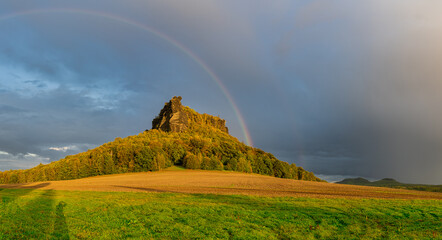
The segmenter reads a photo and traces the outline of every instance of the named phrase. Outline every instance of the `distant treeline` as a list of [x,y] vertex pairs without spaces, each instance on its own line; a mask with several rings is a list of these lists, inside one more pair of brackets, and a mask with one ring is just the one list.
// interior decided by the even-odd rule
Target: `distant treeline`
[[165,132],[158,130],[151,130],[143,132],[138,135],[121,138],[117,138],[113,141],[91,150],[64,158],[46,165],[41,164],[31,169],[25,170],[13,170],[0,172],[0,183],[21,183],[42,181],[75,179],[99,175],[134,172],[157,171],[175,165],[181,165],[189,169],[226,170],[250,173],[255,173],[283,178],[316,181],[322,181],[311,173],[295,165],[280,161],[271,154],[258,149],[247,146],[228,134],[210,126],[204,124],[204,116],[191,111],[193,120],[190,130],[182,133],[172,132]]

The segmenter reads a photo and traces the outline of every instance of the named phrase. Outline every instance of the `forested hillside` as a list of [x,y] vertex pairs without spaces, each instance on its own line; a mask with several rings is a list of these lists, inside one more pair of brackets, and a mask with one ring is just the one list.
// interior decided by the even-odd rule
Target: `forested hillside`
[[[64,158],[46,165],[41,164],[31,169],[25,170],[13,170],[0,172],[0,183],[22,183],[40,181],[74,179],[100,175],[131,172],[156,171],[175,165],[181,165],[189,169],[224,170],[261,174],[283,178],[317,181],[322,181],[310,172],[306,172],[303,168],[278,160],[271,154],[244,144],[228,134],[227,128],[222,125],[226,122],[220,118],[204,114],[200,114],[187,107],[180,107],[179,110],[161,111],[168,114],[163,123],[174,119],[177,113],[186,123],[180,123],[179,131],[165,131],[157,129],[148,130],[137,135],[124,138],[117,138],[113,141],[91,150]],[[173,98],[164,108],[170,108],[173,104]],[[153,121],[159,122],[160,115]]]

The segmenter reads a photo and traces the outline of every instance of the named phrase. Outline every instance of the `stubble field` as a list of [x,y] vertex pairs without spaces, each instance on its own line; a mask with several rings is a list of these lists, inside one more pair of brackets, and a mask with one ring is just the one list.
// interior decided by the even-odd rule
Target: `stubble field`
[[0,185],[0,188],[17,188],[30,189],[84,191],[109,191],[132,192],[158,192],[204,194],[243,195],[251,195],[275,197],[303,197],[326,198],[371,198],[394,199],[442,199],[442,193],[415,191],[397,189],[348,185],[319,182],[315,182],[284,179],[254,174],[248,174],[235,172],[217,171],[189,170],[172,170],[170,171],[165,171],[142,173],[134,173],[100,176],[74,180],[41,182],[25,184],[14,184]]

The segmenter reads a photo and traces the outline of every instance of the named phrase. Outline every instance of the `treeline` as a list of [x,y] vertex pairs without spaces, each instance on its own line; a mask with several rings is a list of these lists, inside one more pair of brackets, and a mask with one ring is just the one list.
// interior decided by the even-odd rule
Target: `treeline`
[[117,138],[113,141],[91,150],[64,158],[46,165],[41,164],[31,169],[25,170],[13,170],[0,172],[0,183],[21,183],[41,181],[76,179],[86,177],[109,174],[150,171],[157,171],[175,165],[181,165],[189,169],[226,170],[250,173],[255,173],[283,178],[316,181],[322,181],[309,172],[300,167],[278,160],[274,156],[259,149],[250,147],[240,142],[235,138],[215,128],[202,123],[205,117],[195,112],[193,118],[191,130],[181,133],[152,130],[146,131],[138,135],[125,138]]

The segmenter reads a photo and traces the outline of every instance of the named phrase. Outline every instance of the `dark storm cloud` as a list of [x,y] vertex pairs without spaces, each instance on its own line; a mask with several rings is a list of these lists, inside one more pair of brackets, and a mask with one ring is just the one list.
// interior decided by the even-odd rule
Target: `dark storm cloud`
[[0,104],[0,114],[14,114],[19,113],[24,111],[23,109],[17,108],[16,107],[2,104]]
[[[278,60],[292,76],[282,85],[287,86],[289,81],[295,82],[292,95],[288,94],[294,105],[292,109],[297,109],[293,123],[303,126],[298,130],[303,139],[290,138],[294,141],[302,141],[304,155],[308,160],[298,162],[317,172],[331,174],[359,175],[378,178],[389,176],[405,181],[434,183],[440,182],[441,157],[442,157],[440,120],[442,112],[437,105],[441,102],[440,95],[441,84],[438,80],[442,74],[439,67],[442,57],[438,42],[441,38],[440,32],[434,30],[442,25],[442,20],[437,13],[442,7],[438,2],[396,1],[386,3],[373,1],[362,4],[344,4],[352,7],[336,9],[337,5],[324,1],[315,1],[307,20],[293,18],[298,22],[302,22],[301,26],[295,24],[282,39],[277,48]],[[340,157],[332,150],[338,148],[346,149],[346,153]],[[325,157],[315,153],[318,148],[330,155]]]
[[[293,162],[319,174],[375,178],[393,177],[403,181],[441,183],[442,132],[440,102],[442,49],[440,44],[442,19],[439,15],[442,5],[436,1],[323,1],[246,1],[187,1],[92,1],[78,1],[67,3],[48,1],[6,1],[1,4],[3,13],[21,12],[27,9],[64,8],[96,11],[123,17],[160,30],[199,56],[225,84],[245,118],[256,146],[272,153],[283,160]],[[223,93],[202,67],[183,51],[153,34],[114,20],[92,15],[62,12],[28,15],[0,21],[0,32],[8,32],[0,37],[0,151],[4,152],[1,158],[11,163],[0,165],[0,169],[19,167],[28,162],[30,166],[43,159],[53,160],[99,145],[116,137],[134,134],[150,127],[150,122],[170,96],[183,95],[183,103],[198,110],[226,118],[232,134],[244,141],[238,120]]]

